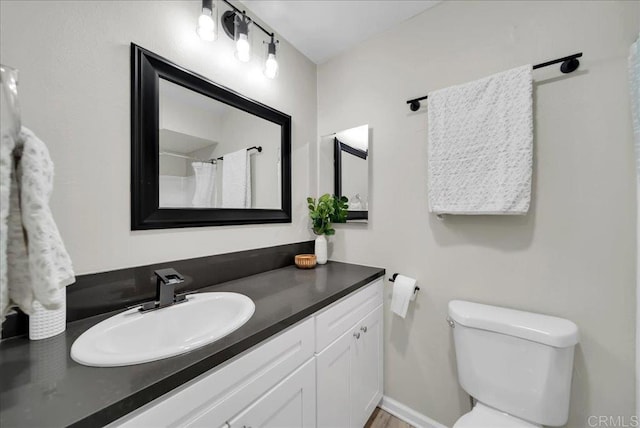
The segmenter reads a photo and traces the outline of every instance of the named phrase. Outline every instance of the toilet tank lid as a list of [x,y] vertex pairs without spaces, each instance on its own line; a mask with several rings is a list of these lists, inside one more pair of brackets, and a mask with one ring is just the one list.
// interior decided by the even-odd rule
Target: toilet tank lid
[[561,318],[500,307],[464,301],[458,300],[449,301],[449,315],[455,322],[468,327],[486,330],[521,338],[559,348],[569,347],[578,343],[578,328],[574,322]]

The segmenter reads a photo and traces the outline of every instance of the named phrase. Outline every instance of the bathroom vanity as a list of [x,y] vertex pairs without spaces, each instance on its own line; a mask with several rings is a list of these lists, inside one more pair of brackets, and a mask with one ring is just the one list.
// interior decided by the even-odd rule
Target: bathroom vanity
[[[0,416],[0,426],[181,426],[234,427],[281,426],[362,427],[382,397],[383,350],[382,345],[382,301],[384,269],[334,262],[310,270],[302,270],[289,266],[201,288],[197,292],[234,292],[246,295],[255,302],[255,313],[247,323],[226,337],[185,354],[148,363],[120,367],[98,368],[79,365],[69,357],[69,349],[76,338],[89,328],[115,313],[111,312],[69,323],[65,333],[50,339],[34,342],[21,337],[4,341],[0,350],[0,369],[3,374]],[[176,263],[177,270],[186,269],[186,261],[184,267]]]
[[113,423],[112,427],[166,426],[205,427],[362,427],[382,397],[382,279],[377,279],[359,290],[309,317],[245,353],[199,377]]

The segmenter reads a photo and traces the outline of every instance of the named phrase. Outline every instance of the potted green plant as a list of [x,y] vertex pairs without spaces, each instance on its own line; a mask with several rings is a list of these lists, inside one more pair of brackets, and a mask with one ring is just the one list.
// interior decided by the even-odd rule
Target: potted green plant
[[332,226],[333,223],[345,223],[347,218],[348,202],[348,198],[344,196],[339,197],[325,194],[316,199],[311,197],[307,198],[309,212],[309,216],[312,222],[312,230],[317,236],[315,243],[315,253],[318,264],[324,264],[328,261],[327,252],[327,241],[325,236],[330,236],[335,234],[335,230]]

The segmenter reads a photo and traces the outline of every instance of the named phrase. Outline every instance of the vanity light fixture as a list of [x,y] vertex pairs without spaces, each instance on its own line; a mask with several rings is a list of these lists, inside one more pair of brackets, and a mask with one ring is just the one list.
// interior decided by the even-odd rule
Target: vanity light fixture
[[279,42],[274,39],[274,35],[272,33],[271,37],[270,42],[267,43],[267,58],[265,62],[264,73],[267,78],[274,79],[278,75],[279,67],[278,62],[276,58],[276,44]]
[[213,0],[202,0],[202,11],[198,19],[197,30],[196,28],[197,33],[202,40],[209,41],[215,41],[217,38],[217,7]]
[[[276,57],[277,45],[279,41],[275,39],[274,33],[268,31],[258,23],[254,21],[247,15],[246,11],[239,9],[227,0],[221,0],[231,9],[224,12],[220,18],[221,26],[227,36],[235,41],[235,55],[237,59],[243,62],[249,62],[251,58],[251,44],[249,35],[252,26],[256,26],[260,30],[269,37],[269,41],[264,42],[267,46],[266,58],[263,70],[264,75],[272,80],[278,75],[279,65]],[[217,13],[214,6],[212,15]],[[203,11],[205,6],[203,1]]]

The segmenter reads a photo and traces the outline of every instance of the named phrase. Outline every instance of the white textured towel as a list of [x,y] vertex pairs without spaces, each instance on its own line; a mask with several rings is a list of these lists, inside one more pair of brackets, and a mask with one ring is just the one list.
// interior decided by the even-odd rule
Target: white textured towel
[[[16,144],[17,150],[21,148],[23,152],[14,154],[18,160],[13,167],[14,171],[11,183],[8,223],[7,244],[7,283],[2,286],[7,287],[10,303],[16,305],[27,314],[31,314],[37,300],[45,309],[57,309],[64,304],[64,297],[59,290],[75,281],[70,258],[65,248],[49,207],[49,200],[53,186],[53,165],[45,144],[26,128],[22,128]],[[3,315],[7,307],[2,307]]]
[[13,152],[20,129],[20,110],[17,95],[17,71],[0,64],[0,194],[0,323],[2,323],[11,304],[9,297],[7,278],[7,246],[9,206],[14,159],[13,161]]
[[195,175],[195,188],[192,203],[192,207],[210,208],[215,207],[216,173],[217,169],[217,165],[209,162],[193,162],[192,165]]
[[533,146],[532,91],[532,65],[526,65],[472,82],[447,88],[430,93],[428,99],[428,155],[429,199],[430,211],[439,214],[526,214],[530,206]]
[[251,184],[250,155],[248,150],[244,149],[232,153],[224,155],[223,164],[222,195],[222,206],[225,208],[251,208]]

